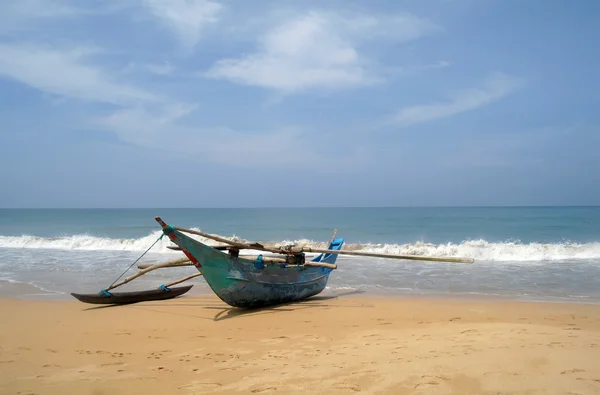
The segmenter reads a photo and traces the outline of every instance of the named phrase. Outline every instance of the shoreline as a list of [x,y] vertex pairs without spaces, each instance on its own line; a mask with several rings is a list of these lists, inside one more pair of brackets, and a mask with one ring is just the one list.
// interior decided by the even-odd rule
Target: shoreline
[[[405,291],[391,292],[354,289],[331,289],[327,288],[315,297],[343,297],[412,300],[424,300],[475,301],[487,301],[519,303],[544,303],[567,304],[600,305],[600,298],[589,298],[576,297],[566,298],[546,296],[500,295],[492,294],[470,293],[412,292]],[[44,289],[32,284],[9,280],[0,280],[0,299],[43,301],[75,301],[68,291],[53,291]],[[194,286],[190,291],[179,298],[212,297],[220,301],[216,295],[209,289],[200,290]],[[95,292],[90,290],[82,293],[91,293]]]
[[336,394],[401,394],[564,393],[591,394],[600,392],[600,366],[597,361],[600,344],[600,305],[527,302],[369,297],[353,296],[318,296],[299,302],[253,310],[231,308],[213,296],[190,296],[169,300],[118,306],[87,305],[77,301],[47,301],[0,298],[0,307],[8,318],[0,329],[0,393],[103,393],[140,395],[150,393],[204,394],[303,393]]

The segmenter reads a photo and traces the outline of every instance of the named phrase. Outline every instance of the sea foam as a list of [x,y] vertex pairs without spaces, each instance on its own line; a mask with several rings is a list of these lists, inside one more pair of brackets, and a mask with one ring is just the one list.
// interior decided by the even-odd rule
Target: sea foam
[[[468,257],[480,261],[546,261],[581,260],[593,260],[600,259],[600,242],[582,243],[565,242],[561,243],[522,243],[518,241],[492,242],[484,240],[468,240],[460,243],[449,243],[437,244],[422,242],[400,244],[346,243],[342,250],[391,254],[431,256],[437,257],[444,256]],[[29,235],[17,236],[0,236],[0,248],[52,249],[65,250],[94,251],[146,251],[160,236],[162,231],[156,231],[144,237],[131,239],[123,239],[105,238],[87,235],[77,235],[54,238],[47,238]],[[326,248],[325,243],[303,239],[299,240],[285,240],[271,244],[278,244],[318,248]],[[166,246],[173,245],[168,238],[164,237],[150,251],[158,253],[170,253],[179,254]],[[190,235],[195,239],[208,244],[217,244],[216,242],[194,235]],[[224,237],[231,240],[246,241],[235,237]]]

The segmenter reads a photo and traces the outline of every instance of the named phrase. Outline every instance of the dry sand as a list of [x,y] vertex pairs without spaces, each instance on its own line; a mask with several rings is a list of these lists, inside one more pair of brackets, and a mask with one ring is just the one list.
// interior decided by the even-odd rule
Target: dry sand
[[254,311],[233,310],[214,297],[185,297],[170,301],[142,303],[135,305],[99,308],[74,301],[44,301],[0,299],[3,320],[0,330],[0,394],[205,394],[214,393],[355,394],[600,394],[600,305],[589,305],[487,301],[416,300],[360,297],[314,298],[304,302]]

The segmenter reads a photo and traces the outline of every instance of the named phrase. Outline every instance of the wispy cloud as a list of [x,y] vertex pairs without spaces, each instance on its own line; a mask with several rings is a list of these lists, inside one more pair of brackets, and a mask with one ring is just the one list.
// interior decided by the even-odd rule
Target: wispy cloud
[[[191,125],[183,119],[195,110],[195,106],[177,105],[149,109],[145,106],[121,109],[106,117],[97,119],[96,123],[99,127],[116,133],[120,140],[148,148],[159,149],[182,158],[236,166],[272,167],[279,165],[294,165],[305,164],[308,159],[318,160],[317,156],[311,157],[309,143],[301,138],[301,131],[293,128],[262,132],[238,131],[225,126]],[[309,152],[307,155],[281,155],[281,148],[293,145],[297,150]]]
[[55,21],[65,19],[75,19],[82,16],[110,14],[126,7],[128,5],[123,1],[106,0],[101,2],[97,1],[55,0],[20,0],[16,1],[6,1],[0,2],[0,34],[8,32],[20,32],[26,30],[34,31],[39,28],[41,23]]
[[[314,134],[309,133],[301,127],[289,126],[268,130],[236,130],[223,125],[208,125],[195,122],[193,114],[197,106],[179,103],[165,106],[142,106],[121,109],[106,117],[95,119],[95,125],[100,128],[117,134],[120,140],[139,146],[163,151],[186,160],[213,163],[236,167],[270,169],[305,169],[318,170],[322,173],[332,172],[337,173],[347,172],[352,173],[371,165],[371,158],[362,146],[358,149],[347,150],[334,157],[322,154],[313,143]],[[290,155],[282,154],[286,149],[291,148],[302,155]]]
[[131,73],[138,72],[142,71],[161,76],[167,76],[171,75],[175,72],[176,68],[171,62],[165,61],[161,63],[139,63],[131,62],[121,71],[124,73]]
[[180,119],[193,112],[197,107],[196,105],[181,103],[170,103],[151,107],[142,105],[120,109],[114,112],[108,116],[96,119],[95,123],[102,128],[110,131],[116,133],[121,140],[140,146],[154,148],[161,147],[167,149],[173,147],[174,143],[178,143],[178,132],[183,129],[178,123]]
[[521,80],[501,73],[497,73],[489,77],[480,88],[462,91],[450,97],[448,101],[424,105],[420,105],[408,107],[401,109],[394,118],[395,122],[401,125],[407,125],[421,123],[435,120],[441,118],[448,117],[484,106],[501,99],[510,94],[523,85]]
[[312,11],[288,20],[267,31],[259,37],[259,50],[252,54],[238,58],[224,59],[217,62],[204,75],[210,78],[227,80],[244,85],[250,85],[290,92],[314,88],[335,88],[368,85],[378,82],[381,78],[371,70],[372,61],[361,55],[359,47],[364,40],[381,39],[400,41],[410,41],[435,31],[437,27],[430,21],[408,14],[393,16],[362,16]]
[[217,22],[222,11],[223,7],[220,3],[209,0],[144,0],[144,4],[148,9],[162,24],[165,27],[175,34],[186,50],[192,50],[200,39],[204,29],[208,26]]
[[157,98],[152,94],[141,89],[114,81],[104,72],[100,68],[92,66],[86,63],[86,58],[96,53],[97,49],[84,47],[61,50],[28,44],[0,44],[0,76],[15,80],[46,93],[77,99],[123,105],[128,105],[142,101],[153,101]]

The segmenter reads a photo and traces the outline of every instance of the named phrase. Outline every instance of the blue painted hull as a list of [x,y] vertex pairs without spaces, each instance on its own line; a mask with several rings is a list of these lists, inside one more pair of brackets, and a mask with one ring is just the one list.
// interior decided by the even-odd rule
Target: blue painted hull
[[[282,273],[266,273],[271,270],[265,269],[261,272],[250,269],[250,265],[244,262],[233,262],[228,269],[228,277],[229,283],[226,287],[213,289],[219,298],[231,306],[246,308],[253,308],[292,302],[302,300],[318,294],[324,290],[328,281],[331,269],[317,268],[310,268],[301,271],[295,268],[276,269]],[[204,266],[202,272],[207,272]]]
[[[261,307],[302,300],[320,293],[325,289],[332,269],[317,267],[282,267],[282,265],[262,264],[256,261],[232,256],[195,240],[178,231],[169,231],[169,238],[186,253],[190,255],[202,266],[197,268],[202,272],[203,276],[216,295],[226,303],[234,307],[249,308]],[[329,263],[335,263],[337,255],[335,254],[313,259]],[[344,239],[337,239],[339,246],[339,250]]]

